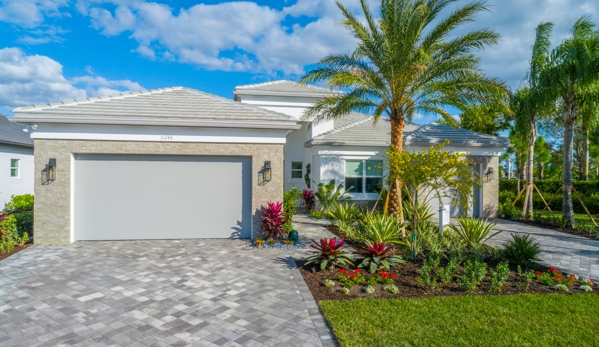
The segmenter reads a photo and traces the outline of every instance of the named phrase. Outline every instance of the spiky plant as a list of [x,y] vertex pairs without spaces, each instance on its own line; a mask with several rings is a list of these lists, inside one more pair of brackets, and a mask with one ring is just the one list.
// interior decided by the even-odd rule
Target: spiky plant
[[315,249],[315,251],[311,251],[314,255],[309,258],[305,265],[313,264],[320,265],[320,269],[323,270],[330,266],[353,265],[353,260],[349,254],[349,250],[344,247],[344,239],[339,240],[322,238],[317,242],[313,239],[310,247]]
[[373,243],[367,242],[365,245],[358,247],[354,254],[358,255],[360,264],[357,266],[359,267],[368,269],[369,273],[374,273],[378,270],[385,268],[386,269],[390,269],[390,267],[406,262],[398,255],[395,252],[394,245],[387,245],[384,243],[375,242]]

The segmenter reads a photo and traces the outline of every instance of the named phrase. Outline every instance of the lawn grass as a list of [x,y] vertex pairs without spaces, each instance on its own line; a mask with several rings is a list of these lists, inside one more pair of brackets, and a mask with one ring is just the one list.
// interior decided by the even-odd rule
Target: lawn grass
[[566,295],[562,294],[495,296],[478,296],[388,299],[367,299],[332,301],[320,301],[320,306],[334,333],[342,347],[367,346],[599,346],[599,296],[595,293]]
[[[590,217],[585,213],[576,213],[574,214],[575,222],[577,223],[590,224],[592,223]],[[560,216],[562,215],[562,211],[560,210],[552,210],[553,212],[556,216]],[[546,216],[550,216],[551,214],[552,213],[547,210],[546,209],[543,215]],[[542,209],[535,209],[534,214],[541,213]],[[597,215],[593,215],[593,219],[594,218],[596,222],[598,222],[599,216]]]

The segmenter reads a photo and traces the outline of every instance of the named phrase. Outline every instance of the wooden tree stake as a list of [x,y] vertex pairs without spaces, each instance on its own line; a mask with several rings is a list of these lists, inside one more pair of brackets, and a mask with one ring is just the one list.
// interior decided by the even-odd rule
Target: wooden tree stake
[[577,191],[574,188],[574,186],[572,186],[572,190],[573,190],[576,196],[583,207],[585,211],[593,223],[596,228],[597,226],[597,224],[590,213],[586,207]]

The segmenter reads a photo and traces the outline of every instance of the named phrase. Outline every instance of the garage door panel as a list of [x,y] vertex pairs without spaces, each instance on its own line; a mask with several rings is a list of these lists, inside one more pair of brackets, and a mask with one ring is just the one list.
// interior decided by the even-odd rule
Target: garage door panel
[[131,155],[81,155],[76,155],[74,191],[75,221],[75,235],[78,240],[143,239],[250,237],[251,220],[251,157],[171,156]]

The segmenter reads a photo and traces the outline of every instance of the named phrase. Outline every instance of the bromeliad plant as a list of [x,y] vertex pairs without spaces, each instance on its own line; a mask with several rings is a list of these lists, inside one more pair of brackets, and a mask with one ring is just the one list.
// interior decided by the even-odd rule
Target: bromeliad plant
[[309,212],[314,210],[315,200],[315,196],[313,191],[311,190],[303,190],[302,195],[305,207]]
[[344,248],[344,239],[339,240],[322,238],[319,242],[312,240],[313,243],[310,247],[315,249],[313,256],[308,259],[305,265],[314,264],[319,264],[322,271],[329,266],[338,266],[342,265],[349,266],[353,265],[353,260],[349,254],[348,248]]
[[284,231],[283,227],[284,223],[284,219],[283,204],[279,202],[275,203],[271,202],[267,202],[267,207],[263,209],[262,225],[261,230],[262,234],[269,239],[273,239],[284,235]]
[[358,255],[361,259],[358,267],[368,269],[369,273],[374,273],[378,270],[383,269],[390,269],[390,267],[400,264],[405,263],[405,262],[400,256],[395,254],[394,245],[386,245],[385,243],[376,241],[373,243],[368,242],[363,246],[360,247],[353,253]]

